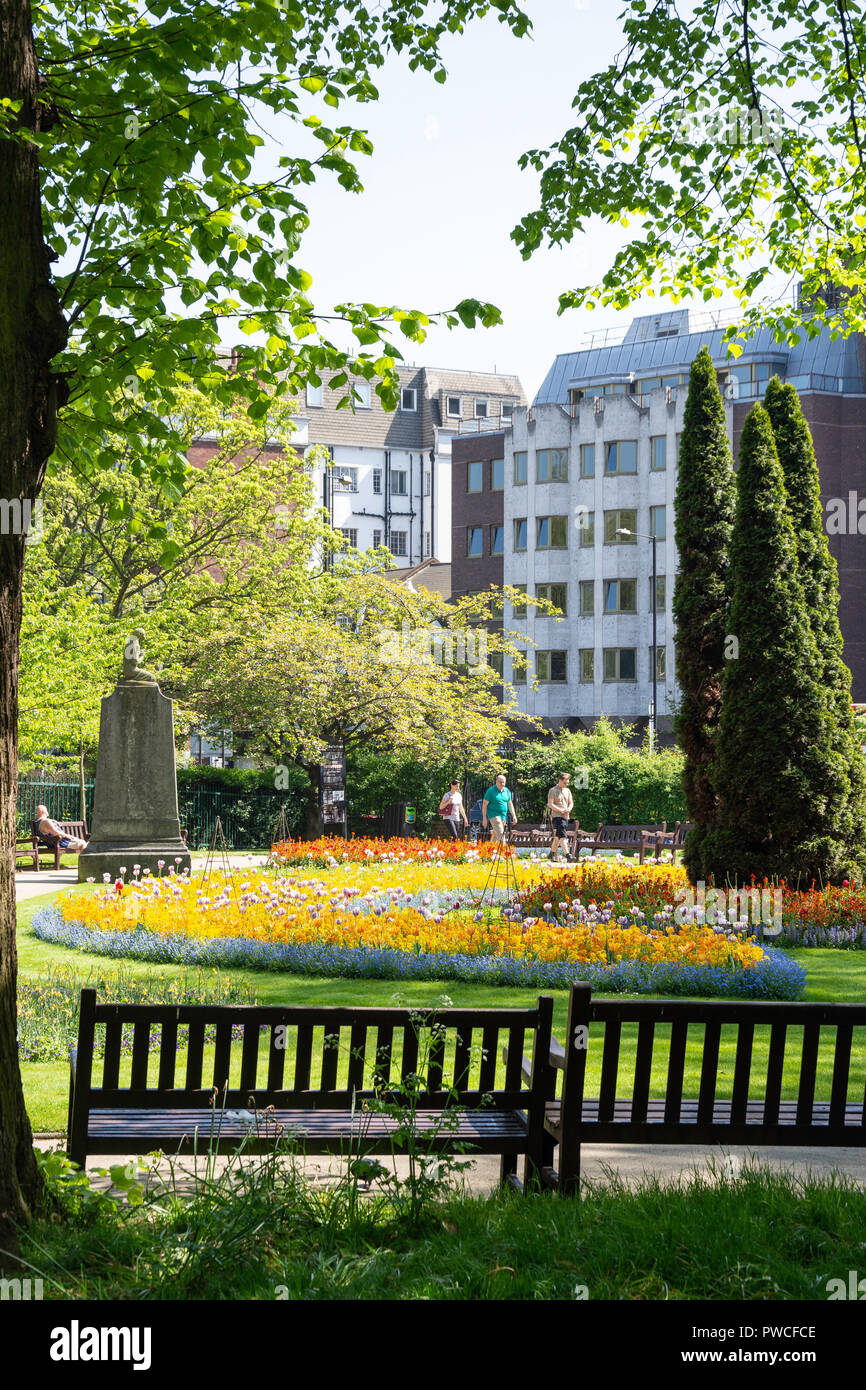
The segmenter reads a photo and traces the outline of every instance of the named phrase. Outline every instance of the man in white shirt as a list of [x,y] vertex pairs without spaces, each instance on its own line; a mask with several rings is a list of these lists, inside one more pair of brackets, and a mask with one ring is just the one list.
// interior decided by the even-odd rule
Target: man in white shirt
[[468,826],[468,821],[466,816],[458,781],[451,781],[449,792],[444,795],[440,803],[439,812],[449,826],[452,838],[456,840],[460,838],[460,824],[462,819],[464,826]]
[[570,773],[561,773],[556,785],[548,791],[547,803],[550,813],[553,830],[553,837],[549,859],[557,858],[558,846],[565,846],[567,855],[567,826],[573,807],[573,797],[569,787]]

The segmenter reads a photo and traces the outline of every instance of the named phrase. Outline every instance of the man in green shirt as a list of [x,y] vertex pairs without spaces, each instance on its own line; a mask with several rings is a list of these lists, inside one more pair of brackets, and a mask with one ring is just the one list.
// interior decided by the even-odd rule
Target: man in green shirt
[[482,800],[482,827],[486,829],[489,821],[493,842],[503,842],[505,834],[505,824],[508,817],[514,823],[517,819],[510,790],[506,786],[505,774],[499,774],[495,779],[495,784],[487,789]]

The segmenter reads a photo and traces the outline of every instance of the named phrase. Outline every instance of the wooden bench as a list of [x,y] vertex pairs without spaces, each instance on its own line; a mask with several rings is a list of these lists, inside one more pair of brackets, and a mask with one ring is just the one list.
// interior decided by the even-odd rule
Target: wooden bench
[[[61,855],[67,851],[62,850],[58,844],[50,844],[48,839],[38,835],[33,821],[29,839],[16,840],[15,859],[31,857],[34,869],[37,873],[40,868],[39,855],[51,855],[53,859],[53,867],[59,870]],[[71,839],[88,840],[89,835],[85,821],[57,821],[64,836]]]
[[682,850],[686,836],[692,828],[692,823],[676,821],[674,831],[667,831],[665,826],[659,831],[646,831],[644,837],[644,852],[650,848],[654,850],[655,858],[657,862],[662,849],[672,849],[672,861],[675,863],[677,850]]
[[[592,999],[588,983],[571,986],[565,1052],[554,1039],[550,1063],[562,1073],[561,1095],[548,1104],[545,1123],[547,1142],[542,1174],[545,1183],[569,1194],[579,1190],[581,1144],[741,1144],[866,1147],[863,1053],[856,1069],[855,1100],[849,1100],[853,1029],[862,1029],[858,1042],[866,1050],[866,1004],[728,1001]],[[601,1051],[599,1083],[588,1093],[586,1060]],[[695,1091],[687,1093],[684,1078],[687,1058],[697,1066],[700,1079]],[[796,1077],[796,1099],[782,1099],[783,1073]],[[816,1097],[820,1049],[823,1074],[830,1076],[824,1099]],[[637,1025],[636,1044],[624,1045],[623,1026]],[[664,1096],[650,1097],[654,1072],[663,1079]],[[733,1031],[725,1041],[730,1063],[720,1057],[723,1027]],[[559,1145],[556,1166],[552,1163],[553,1144]],[[762,1026],[770,1037],[755,1037]]]
[[[441,1121],[442,1110],[457,1106],[457,1124],[429,1140],[436,1151],[447,1151],[457,1141],[470,1144],[477,1153],[501,1155],[501,1177],[517,1185],[517,1159],[523,1154],[525,1184],[538,1185],[545,1141],[545,1105],[554,1095],[556,1076],[550,1064],[553,998],[541,995],[535,1008],[412,1010],[401,1008],[134,1005],[97,1002],[95,989],[81,991],[78,1045],[72,1052],[68,1117],[68,1154],[83,1169],[88,1153],[111,1154],[208,1150],[227,1154],[243,1144],[254,1152],[271,1151],[278,1136],[290,1138],[307,1154],[391,1152],[396,1120],[365,1107],[379,1095],[403,1105],[406,1099],[388,1089],[423,1068],[416,1120],[422,1131]],[[512,1060],[497,1077],[497,1059],[504,1038]],[[132,1049],[128,1078],[120,1081],[124,1040]],[[214,1055],[205,1080],[204,1049],[213,1034]],[[533,1053],[526,1079],[523,1075],[525,1046]],[[94,1047],[102,1057],[94,1078]],[[152,1033],[159,1049],[150,1051]]]
[[653,836],[666,833],[666,822],[662,822],[661,826],[625,825],[615,825],[599,823],[598,828],[594,835],[580,836],[578,849],[589,849],[593,852],[599,849],[613,848],[623,852],[637,850],[640,863],[644,863],[648,843],[646,836]]

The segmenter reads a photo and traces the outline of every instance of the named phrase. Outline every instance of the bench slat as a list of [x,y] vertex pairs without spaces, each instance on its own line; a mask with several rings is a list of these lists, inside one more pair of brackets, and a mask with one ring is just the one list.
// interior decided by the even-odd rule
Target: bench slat
[[633,1102],[633,1119],[638,1122],[646,1117],[650,1085],[655,1023],[651,1020],[644,1020],[639,1024],[634,1079]]
[[683,1087],[688,1025],[688,1021],[679,1019],[673,1023],[671,1033],[665,1101],[665,1120],[670,1121],[679,1120]]
[[277,1025],[270,1028],[269,1043],[267,1084],[269,1092],[282,1088],[285,1070],[285,1065],[287,1050],[285,1046],[278,1047],[277,1042],[281,1035],[286,1042],[287,1034],[278,1034]]
[[748,1099],[754,1034],[754,1022],[744,1020],[738,1025],[735,1059],[731,1115],[732,1123],[742,1123],[745,1118]]
[[716,1019],[708,1021],[705,1027],[699,1092],[698,1123],[704,1123],[711,1117],[716,1094],[720,1037],[720,1021]]
[[804,1026],[800,1070],[800,1081],[798,1090],[797,1113],[798,1123],[808,1123],[811,1117],[817,1074],[817,1065],[820,1036],[820,1026],[816,1023],[809,1023]]
[[841,1123],[847,1099],[853,1032],[852,1026],[846,1022],[838,1023],[836,1030],[830,1105],[830,1124],[835,1125]]
[[519,1090],[523,1073],[523,1053],[525,1045],[525,1029],[519,1025],[509,1029],[506,1060],[505,1086],[506,1090]]
[[783,1021],[772,1024],[765,1096],[765,1123],[775,1123],[778,1118],[784,1062],[787,1024]]

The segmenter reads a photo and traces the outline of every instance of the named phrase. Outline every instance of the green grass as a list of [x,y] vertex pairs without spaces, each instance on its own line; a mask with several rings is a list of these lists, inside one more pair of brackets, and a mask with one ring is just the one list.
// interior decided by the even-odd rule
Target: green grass
[[314,1190],[287,1166],[206,1182],[189,1198],[149,1195],[141,1206],[89,1212],[67,1196],[67,1219],[42,1219],[23,1234],[22,1253],[49,1299],[150,1300],[182,1299],[425,1300],[827,1300],[827,1282],[862,1264],[866,1196],[843,1176],[800,1177],[748,1164],[736,1180],[706,1173],[664,1185],[646,1177],[634,1190],[614,1179],[584,1185],[582,1199],[508,1194],[486,1199],[457,1196],[426,1203],[419,1221],[410,1221],[384,1199],[360,1197],[345,1181],[332,1192]]
[[[434,1006],[443,992],[459,1007],[523,1007],[534,1004],[538,991],[449,981],[406,982],[316,978],[261,971],[231,971],[234,978],[248,982],[261,1003],[315,1005],[391,1005],[396,993],[410,1006]],[[807,970],[806,999],[845,1002],[866,999],[866,952],[850,952],[828,949],[802,949],[791,952]],[[34,912],[57,895],[51,893],[22,903],[18,913],[19,968],[22,976],[39,977],[58,964],[110,978],[118,964],[103,956],[68,949],[38,940],[29,926]],[[28,1110],[36,1133],[61,1133],[65,1130],[68,1088],[68,1065],[60,1063],[25,1063],[22,1069]],[[785,1100],[796,1096],[801,1030],[790,1029],[782,1093]],[[852,1058],[850,1099],[861,1099],[866,1058],[866,1030],[857,1030]],[[131,961],[123,963],[127,975],[165,977],[181,975],[182,967]],[[722,1030],[720,1096],[732,1082],[733,1030]],[[627,1086],[634,1058],[636,1029],[627,1026],[623,1031],[621,1086]],[[818,1098],[828,1098],[831,1060],[826,1044],[819,1053]],[[666,1049],[659,1048],[653,1070],[650,1095],[664,1095]],[[554,1029],[561,1040],[565,1034],[567,991],[554,991]],[[697,1048],[686,1055],[686,1094],[697,1094],[699,1064]],[[767,1030],[756,1030],[755,1065],[767,1053]],[[588,1082],[597,1082],[601,1062],[597,1050],[588,1057]],[[657,1034],[661,1040],[670,1030],[659,1027]]]

